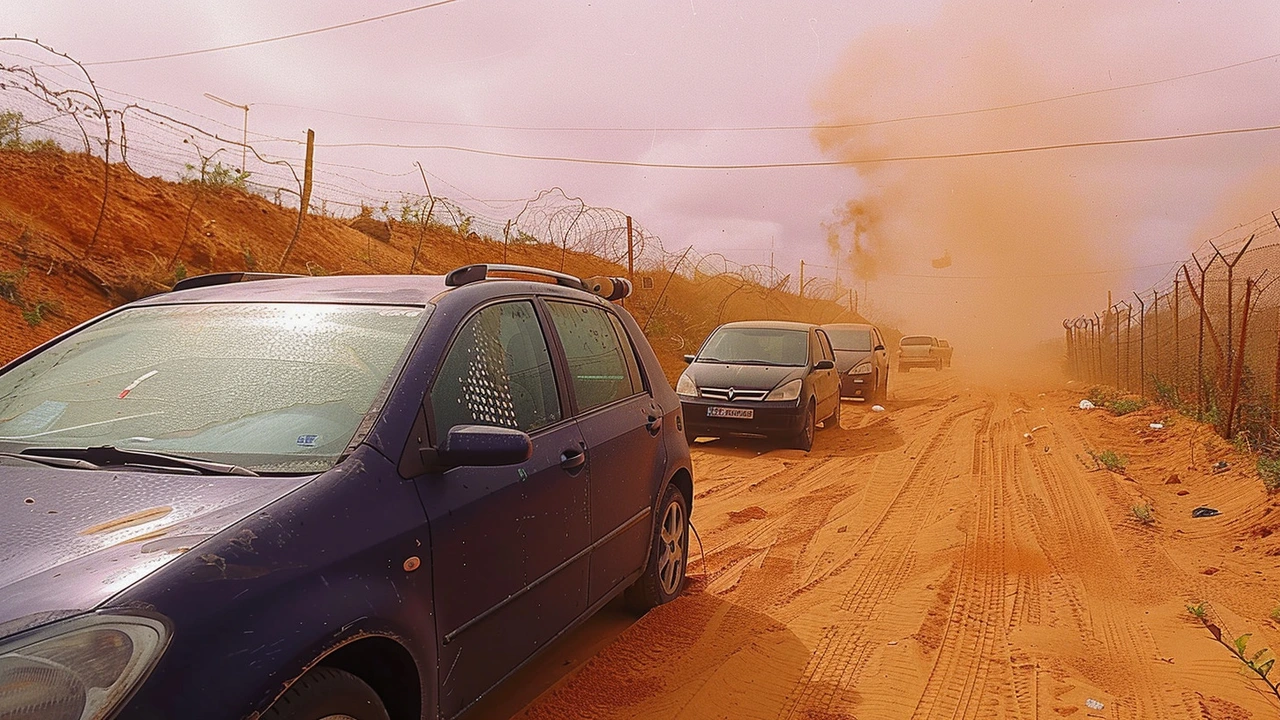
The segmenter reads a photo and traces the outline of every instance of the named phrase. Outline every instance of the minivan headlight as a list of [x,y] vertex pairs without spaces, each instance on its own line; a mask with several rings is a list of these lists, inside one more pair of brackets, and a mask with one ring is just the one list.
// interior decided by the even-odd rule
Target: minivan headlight
[[860,375],[872,373],[873,368],[872,364],[868,361],[858,364],[850,370],[849,375]]
[[802,379],[795,379],[779,386],[772,390],[765,398],[766,401],[794,401],[799,398],[803,383]]
[[682,373],[678,379],[675,390],[678,395],[697,397],[697,387],[693,380],[686,374]]
[[164,624],[154,618],[123,615],[87,615],[51,625],[9,640],[0,640],[0,718],[55,720],[97,720],[108,716],[124,701],[151,670],[167,645],[169,633]]

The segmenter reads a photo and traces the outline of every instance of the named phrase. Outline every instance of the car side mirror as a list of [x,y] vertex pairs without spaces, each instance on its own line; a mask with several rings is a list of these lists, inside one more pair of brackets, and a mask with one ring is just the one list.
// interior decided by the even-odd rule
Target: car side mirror
[[884,345],[880,344],[879,344],[874,347],[873,351],[879,352],[880,351],[885,351],[886,349]]
[[448,467],[465,466],[502,466],[518,464],[530,458],[533,450],[531,438],[522,431],[510,428],[480,425],[458,425],[451,428],[436,450],[437,458],[440,463]]
[[833,361],[825,359],[823,359],[816,362],[813,367],[814,370],[825,370],[834,369],[835,365]]
[[697,355],[687,354],[682,357],[686,363],[693,363]]

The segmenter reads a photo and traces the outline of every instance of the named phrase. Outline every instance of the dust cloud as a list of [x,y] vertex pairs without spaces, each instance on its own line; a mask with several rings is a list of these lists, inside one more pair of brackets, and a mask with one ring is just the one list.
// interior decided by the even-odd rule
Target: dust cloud
[[[1012,354],[1032,352],[1042,360],[1044,340],[1062,335],[1061,319],[1105,304],[1108,286],[1125,282],[1122,269],[1134,261],[1117,241],[1133,230],[1123,212],[1124,186],[1105,147],[1095,151],[1050,151],[956,159],[916,160],[854,165],[864,189],[835,211],[826,226],[828,246],[859,283],[866,280],[871,307],[902,322],[902,332],[939,334],[957,346],[957,363],[1004,374]],[[1095,37],[1088,7],[1060,8],[967,3],[964,8],[945,6],[933,25],[882,29],[865,36],[846,51],[836,71],[815,94],[814,104],[822,124],[850,126],[815,130],[814,138],[825,155],[847,161],[998,149],[1119,136],[1124,98],[1100,96],[989,112],[866,124],[886,119],[1015,104],[1108,84],[1106,75],[1080,56],[1083,48],[1094,54],[1118,49],[1121,38]]]

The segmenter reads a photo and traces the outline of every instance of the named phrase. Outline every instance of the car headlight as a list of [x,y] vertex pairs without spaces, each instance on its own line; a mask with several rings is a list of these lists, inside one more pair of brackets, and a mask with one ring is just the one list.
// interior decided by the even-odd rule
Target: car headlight
[[793,401],[799,398],[803,383],[801,379],[795,379],[779,386],[774,389],[766,396],[765,400],[770,401]]
[[167,645],[170,634],[162,622],[148,617],[120,615],[87,615],[51,625],[7,641],[0,640],[0,718],[55,720],[97,720],[108,716],[124,701],[151,670]]
[[858,364],[849,371],[849,375],[859,375],[868,374],[873,371],[873,365],[868,361]]
[[697,397],[697,387],[693,380],[686,374],[682,373],[677,381],[675,389],[678,395]]

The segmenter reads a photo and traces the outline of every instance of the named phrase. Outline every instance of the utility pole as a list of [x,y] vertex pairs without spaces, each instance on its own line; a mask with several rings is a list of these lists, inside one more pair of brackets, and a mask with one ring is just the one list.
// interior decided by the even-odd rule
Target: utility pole
[[628,215],[626,220],[628,258],[628,278],[634,289],[634,248],[633,225],[632,217]]
[[799,277],[799,286],[798,295],[802,300],[804,296],[804,288],[805,282],[804,278],[805,262],[804,259],[800,260]]
[[283,271],[289,257],[300,235],[304,219],[308,211],[312,188],[314,141],[314,133],[313,129],[307,129],[307,136],[304,175],[300,196],[299,214],[294,234],[281,258],[277,272]]
[[247,123],[250,104],[243,105],[231,102],[210,93],[204,93],[205,97],[219,103],[232,108],[243,110],[244,115],[243,128],[242,153],[242,161],[240,169],[242,173],[245,172],[247,157]]

